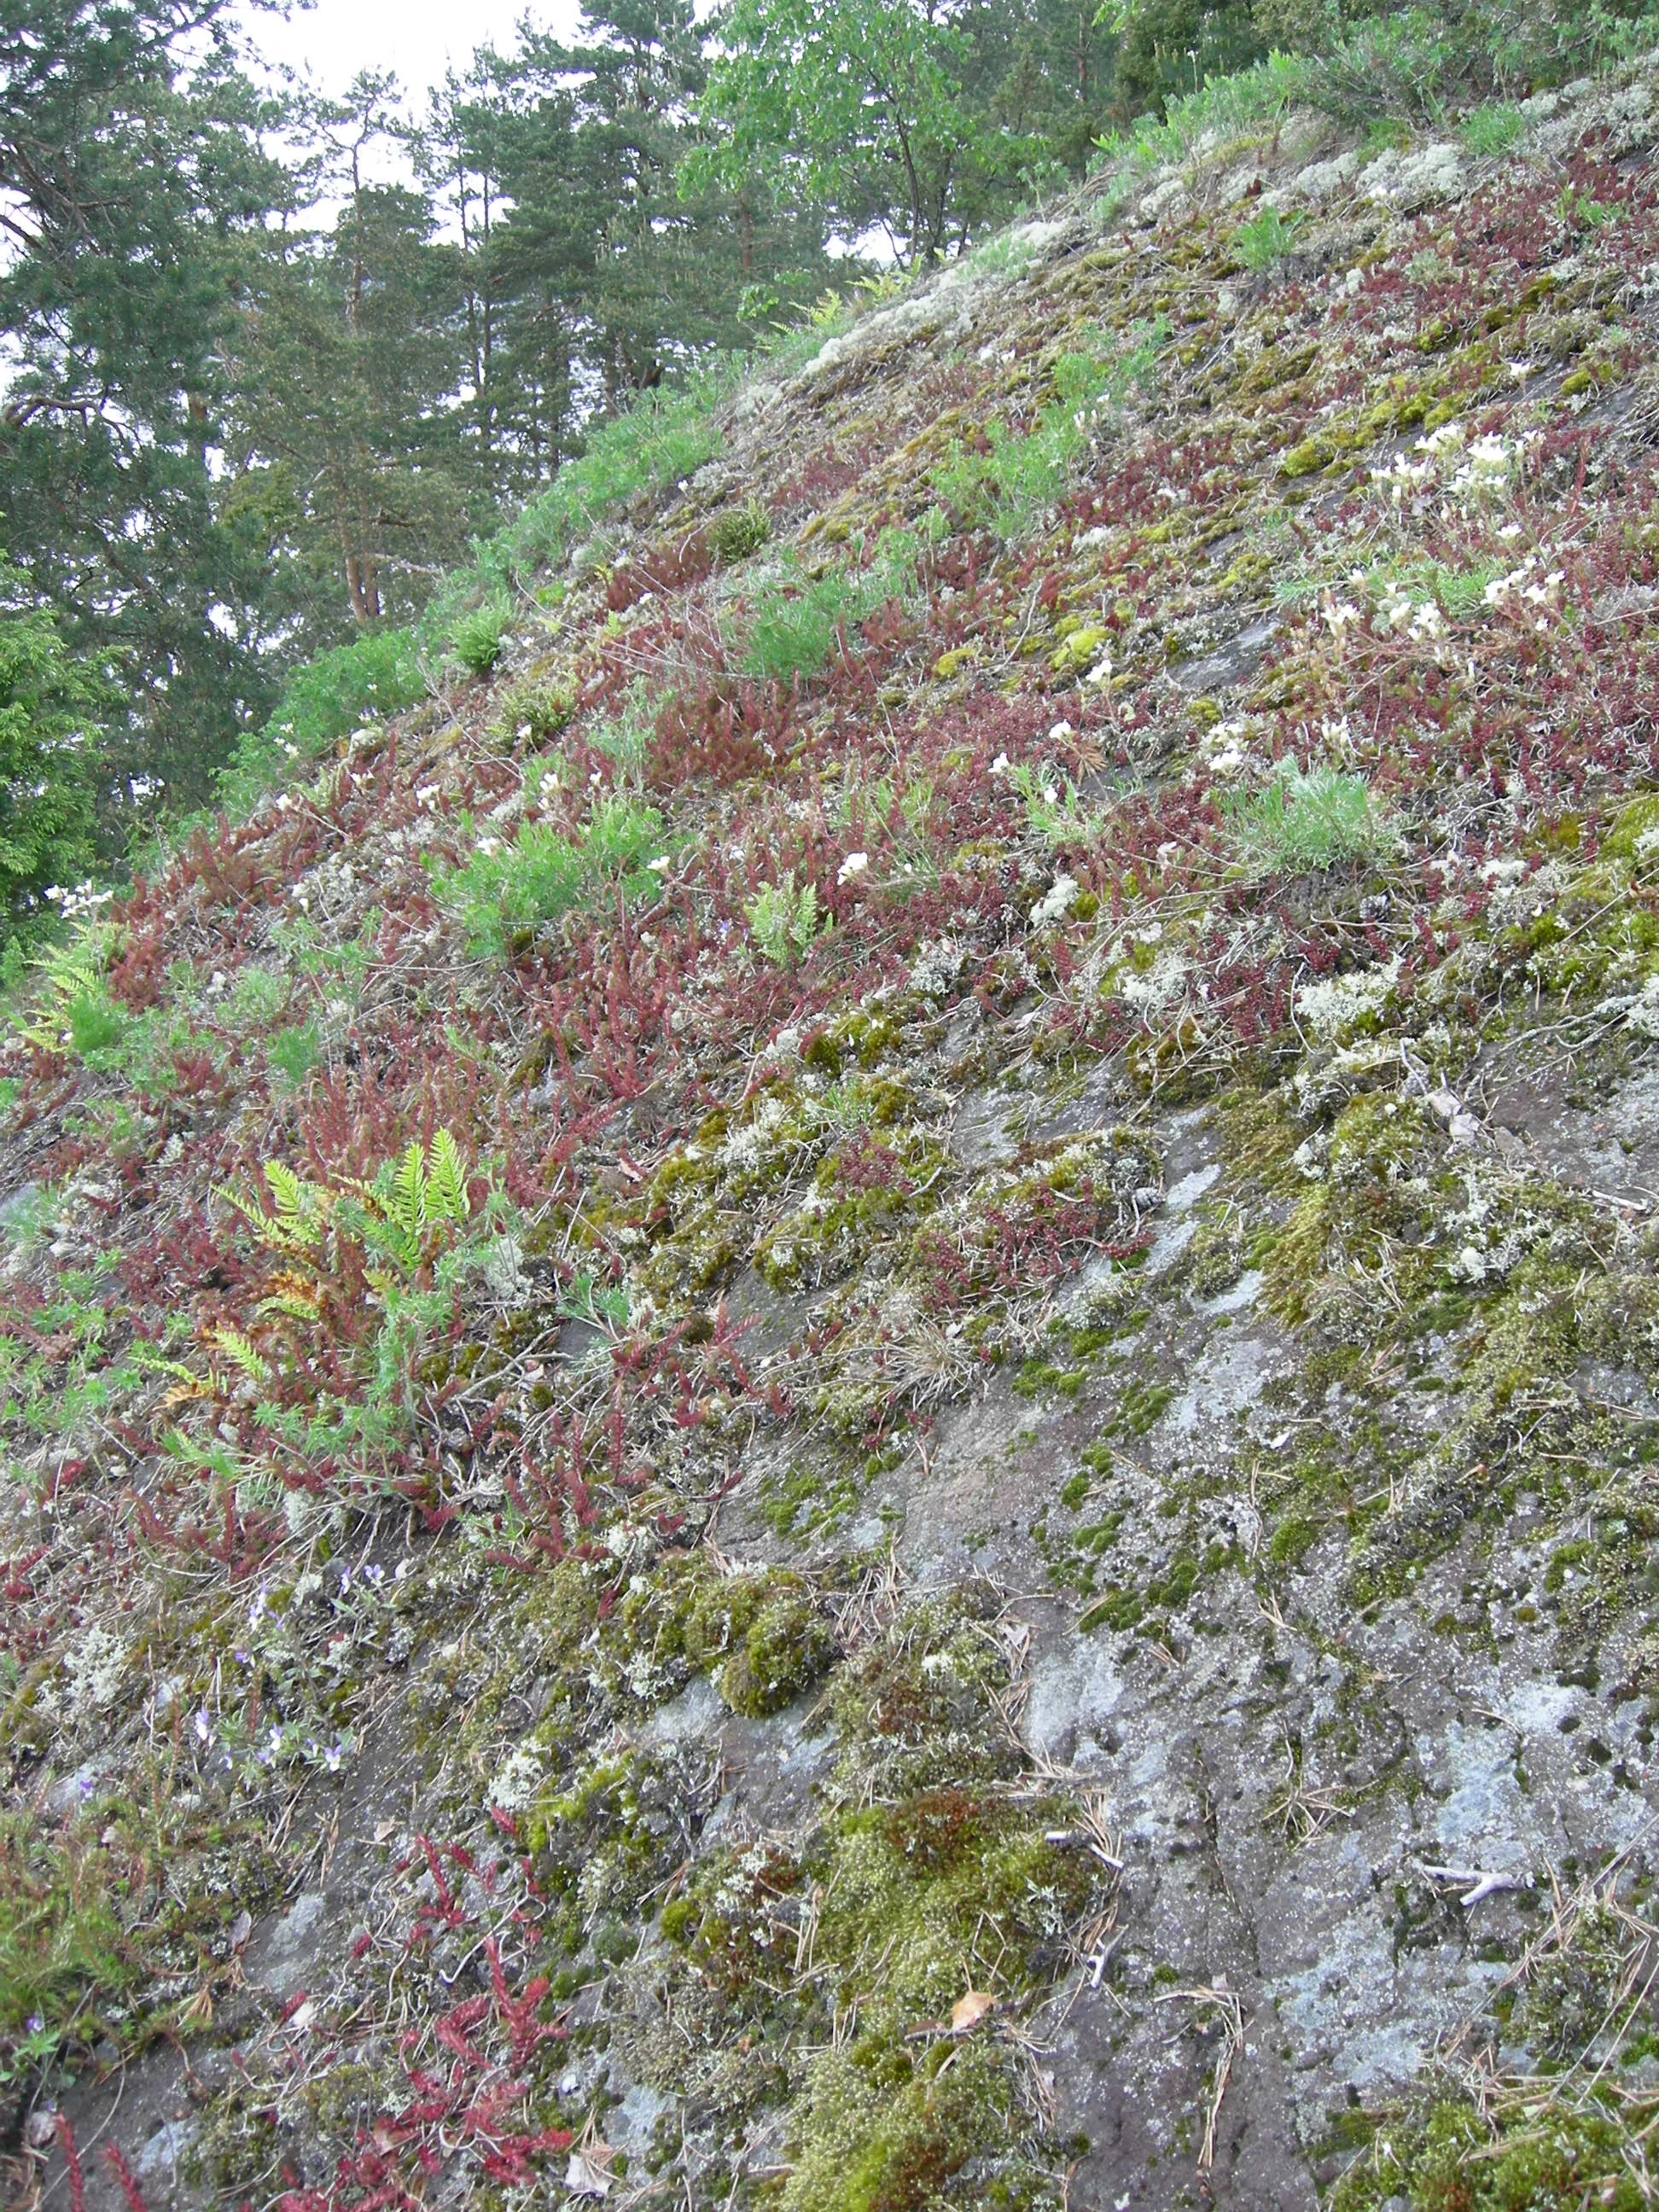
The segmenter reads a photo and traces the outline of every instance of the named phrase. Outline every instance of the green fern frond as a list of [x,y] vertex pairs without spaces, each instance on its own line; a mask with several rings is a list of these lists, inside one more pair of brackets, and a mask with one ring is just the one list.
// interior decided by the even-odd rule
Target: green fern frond
[[256,1194],[234,1185],[226,1187],[220,1195],[243,1216],[259,1240],[270,1249],[286,1255],[302,1254],[314,1249],[321,1243],[332,1201],[331,1194],[305,1182],[283,1164],[272,1162],[265,1164],[264,1174],[276,1211],[268,1214]]
[[424,1202],[425,1220],[428,1226],[446,1222],[464,1222],[469,1216],[466,1169],[458,1144],[452,1132],[447,1127],[439,1130],[428,1154]]
[[209,1332],[209,1341],[262,1388],[268,1385],[271,1378],[271,1368],[255,1346],[242,1332],[227,1325],[222,1325]]
[[413,1140],[389,1180],[385,1200],[389,1221],[411,1243],[419,1239],[426,1223],[425,1205],[427,1179],[423,1151],[417,1140]]

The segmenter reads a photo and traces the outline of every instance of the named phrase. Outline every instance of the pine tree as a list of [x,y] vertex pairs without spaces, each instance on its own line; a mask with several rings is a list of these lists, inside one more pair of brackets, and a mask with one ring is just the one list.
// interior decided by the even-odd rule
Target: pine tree
[[271,513],[282,523],[278,551],[290,596],[308,605],[314,633],[408,616],[442,567],[458,559],[489,502],[489,486],[470,482],[473,458],[462,438],[457,398],[464,374],[461,267],[454,250],[434,239],[434,210],[424,192],[372,180],[368,161],[378,143],[404,135],[395,79],[363,74],[343,100],[305,102],[294,118],[295,134],[311,152],[305,188],[338,202],[339,214],[329,232],[295,228],[272,243],[239,322],[233,368],[237,386],[232,460],[246,477],[270,471]]
[[225,0],[15,0],[0,32],[0,216],[13,251],[0,287],[0,321],[15,364],[0,422],[0,530],[39,597],[61,610],[65,646],[76,658],[117,668],[131,710],[108,734],[112,770],[135,804],[158,793],[199,796],[238,727],[269,698],[270,679],[258,656],[265,546],[256,520],[222,514],[215,471],[225,391],[224,343],[265,210],[281,201],[281,179],[259,143],[270,113],[236,73],[220,21]]

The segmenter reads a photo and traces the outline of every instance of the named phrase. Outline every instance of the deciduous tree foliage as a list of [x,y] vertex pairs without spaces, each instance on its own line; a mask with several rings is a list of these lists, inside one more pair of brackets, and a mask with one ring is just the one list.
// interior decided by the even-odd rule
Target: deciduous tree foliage
[[34,602],[26,579],[9,563],[0,561],[0,951],[33,933],[52,909],[46,895],[52,888],[76,884],[94,861],[99,722],[116,704],[110,692],[67,653],[52,613]]

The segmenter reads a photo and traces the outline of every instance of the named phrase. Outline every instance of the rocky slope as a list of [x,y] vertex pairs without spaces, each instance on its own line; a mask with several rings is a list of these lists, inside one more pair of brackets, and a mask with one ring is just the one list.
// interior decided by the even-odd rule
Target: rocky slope
[[1652,1869],[1659,1675],[1659,782],[1654,759],[1659,73],[1641,68],[1425,142],[1352,146],[1315,118],[1248,112],[1121,163],[1059,216],[776,356],[681,444],[633,425],[629,504],[591,511],[520,599],[503,655],[179,854],[55,965],[5,1044],[4,1481],[0,1486],[0,2121],[18,2201],[359,2211],[526,2200],[874,2212],[933,2206],[1542,2207],[1646,2203],[1659,2087]]

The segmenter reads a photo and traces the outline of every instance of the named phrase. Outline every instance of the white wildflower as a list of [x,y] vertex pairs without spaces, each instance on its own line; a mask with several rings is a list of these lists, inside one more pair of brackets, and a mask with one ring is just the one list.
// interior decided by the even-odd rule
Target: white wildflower
[[838,884],[844,885],[867,872],[869,866],[869,856],[866,852],[860,851],[848,854],[838,868],[836,880]]
[[1255,725],[1247,718],[1229,718],[1212,726],[1200,739],[1200,750],[1212,775],[1224,777],[1237,774],[1250,757],[1250,742],[1255,733]]

